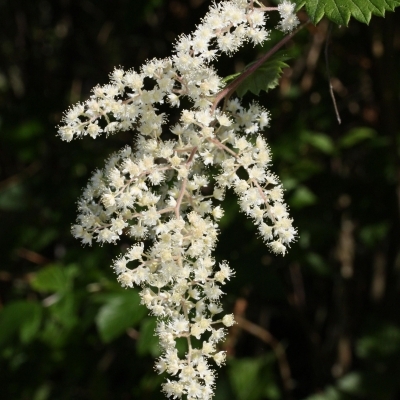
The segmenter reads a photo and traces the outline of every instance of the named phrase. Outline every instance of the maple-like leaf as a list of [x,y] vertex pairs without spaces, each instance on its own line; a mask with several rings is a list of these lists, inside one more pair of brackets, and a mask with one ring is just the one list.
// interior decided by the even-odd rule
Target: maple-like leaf
[[305,5],[307,13],[308,13],[312,22],[316,24],[325,16],[339,25],[347,25],[351,17],[353,17],[359,21],[368,24],[370,21],[372,14],[383,17],[386,11],[392,11],[398,6],[400,6],[400,0],[295,0],[298,8]]

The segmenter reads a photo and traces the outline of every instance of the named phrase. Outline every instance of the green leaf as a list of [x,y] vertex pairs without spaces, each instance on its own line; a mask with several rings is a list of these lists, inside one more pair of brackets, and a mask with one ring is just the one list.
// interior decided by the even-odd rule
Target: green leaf
[[22,343],[28,343],[32,341],[35,337],[39,330],[42,320],[42,314],[43,308],[39,304],[35,303],[28,303],[30,308],[29,312],[20,328],[20,338]]
[[223,82],[227,83],[233,80],[239,76],[240,74],[241,76],[241,72],[240,72],[233,74],[229,75],[222,79]]
[[262,365],[262,359],[241,359],[239,360],[232,360],[229,371],[230,380],[237,398],[240,400],[251,400],[261,398],[262,390],[259,384],[259,376]]
[[363,359],[385,359],[388,357],[400,354],[400,328],[392,324],[383,324],[380,326],[375,326],[373,330],[359,339],[356,345],[356,352],[357,356]]
[[[276,87],[278,84],[279,79],[282,73],[282,69],[289,66],[284,61],[290,58],[285,54],[281,53],[277,53],[269,59],[260,67],[256,71],[250,75],[240,84],[236,90],[236,92],[239,97],[243,97],[248,91],[258,96],[262,90],[267,91]],[[239,74],[236,74],[226,78],[234,78]],[[247,67],[251,66],[253,64],[249,64]]]
[[115,293],[108,295],[107,303],[101,307],[96,317],[96,323],[101,339],[105,342],[109,342],[121,335],[130,327],[139,322],[147,312],[144,306],[140,305],[140,297],[137,291],[133,290],[126,290],[118,293]]
[[335,147],[333,140],[329,136],[325,134],[316,132],[308,131],[303,131],[301,135],[302,141],[309,144],[315,148],[326,154],[333,154]]
[[71,289],[72,283],[72,279],[76,272],[76,268],[72,265],[68,267],[65,267],[61,265],[55,264],[53,265],[47,266],[42,269],[35,275],[31,281],[32,288],[40,292],[59,292],[63,293]]
[[79,320],[77,314],[77,304],[76,297],[73,292],[69,292],[71,293],[66,293],[54,302],[49,308],[52,316],[55,321],[68,330],[71,329],[79,323]]
[[299,6],[304,4],[312,22],[316,24],[325,16],[334,22],[339,25],[347,25],[351,17],[352,17],[363,23],[369,24],[372,14],[383,17],[386,11],[393,11],[396,7],[400,5],[400,0],[304,0],[296,0],[296,4]]
[[141,325],[140,331],[140,335],[137,344],[137,351],[139,355],[144,355],[151,354],[154,358],[160,356],[160,348],[158,339],[155,335],[156,322],[156,318],[152,317],[149,317],[144,319]]
[[35,139],[45,133],[45,129],[42,123],[38,120],[31,120],[26,122],[21,123],[15,130],[12,135],[11,139],[16,142],[23,142],[31,139]]
[[35,392],[32,400],[47,400],[51,398],[50,396],[51,392],[51,384],[46,382],[39,386]]
[[373,224],[365,225],[360,228],[359,234],[360,238],[364,243],[366,245],[371,247],[376,246],[376,244],[383,240],[386,235],[387,235],[390,228],[390,223],[387,221],[383,221]]
[[52,318],[52,319],[49,318],[45,320],[45,324],[43,328],[40,332],[40,337],[42,342],[49,346],[56,348],[61,348],[66,345],[71,336],[70,335],[70,330],[61,325],[59,322]]
[[19,334],[21,341],[25,343],[30,342],[34,337],[38,331],[41,323],[42,315],[42,308],[38,303],[22,301],[17,301],[7,304],[0,313],[0,344],[4,343],[11,339],[15,334]]
[[316,195],[309,189],[307,187],[303,185],[299,185],[294,192],[289,201],[290,205],[293,207],[298,209],[315,204],[318,200]]
[[377,135],[375,134],[377,134],[375,130],[368,127],[357,127],[359,128],[354,128],[348,131],[341,139],[339,143],[341,147],[347,148],[352,147],[363,141],[370,139],[371,139]]
[[26,209],[29,199],[27,196],[26,188],[23,182],[19,182],[6,186],[0,192],[0,210],[5,211],[13,211]]
[[305,266],[311,269],[313,272],[322,276],[328,276],[332,274],[332,272],[328,265],[322,257],[318,254],[314,252],[308,252],[305,256]]
[[231,384],[237,400],[257,400],[267,395],[269,399],[273,400],[281,398],[280,390],[276,383],[277,381],[274,372],[274,355],[272,353],[262,358],[253,358],[235,359],[230,361],[228,372]]

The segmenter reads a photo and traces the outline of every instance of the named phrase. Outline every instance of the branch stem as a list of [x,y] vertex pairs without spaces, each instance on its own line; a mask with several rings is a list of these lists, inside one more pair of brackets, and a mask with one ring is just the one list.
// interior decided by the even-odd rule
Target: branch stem
[[218,93],[216,97],[212,106],[211,111],[213,113],[222,99],[230,97],[242,82],[259,68],[272,56],[282,47],[289,41],[301,30],[311,22],[307,20],[307,22],[303,24],[297,29],[290,34],[286,36],[274,46],[265,54],[257,61],[250,66],[241,74],[234,80]]

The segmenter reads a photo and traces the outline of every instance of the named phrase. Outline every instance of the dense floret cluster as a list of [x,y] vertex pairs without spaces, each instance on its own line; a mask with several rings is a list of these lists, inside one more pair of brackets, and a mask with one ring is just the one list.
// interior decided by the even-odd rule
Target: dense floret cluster
[[[220,204],[228,188],[237,194],[241,210],[254,220],[260,235],[274,253],[284,254],[296,235],[283,198],[283,190],[278,178],[270,172],[271,152],[261,133],[269,124],[269,113],[256,102],[245,108],[238,99],[227,100],[222,108],[215,107],[213,100],[224,85],[211,63],[222,53],[233,53],[246,42],[262,44],[270,34],[265,28],[265,9],[255,1],[233,0],[214,4],[193,34],[178,39],[173,57],[162,60],[155,59],[146,63],[140,71],[115,69],[108,85],[95,87],[89,100],[66,111],[58,134],[66,141],[87,135],[95,138],[102,134],[131,130],[137,132],[134,147],[126,147],[108,159],[104,168],[93,174],[79,201],[79,216],[71,232],[85,244],[117,242],[122,234],[135,238],[135,244],[113,262],[113,267],[123,287],[141,286],[141,300],[158,319],[157,331],[163,352],[155,366],[159,373],[167,372],[175,378],[162,385],[165,394],[174,398],[211,399],[216,375],[209,365],[212,360],[219,366],[225,361],[225,353],[216,347],[225,335],[225,328],[235,324],[231,314],[221,317],[221,286],[235,274],[225,261],[217,266],[212,254],[218,238],[218,220],[224,215]],[[181,110],[179,121],[169,127],[168,115],[159,111],[159,104],[167,103],[173,108],[179,108],[184,97],[191,107]],[[293,5],[285,0],[278,8],[283,18],[281,28],[288,32],[289,26],[285,19],[292,18],[291,27],[297,26]],[[187,353],[183,356],[177,353],[176,342],[177,338],[187,338]],[[200,340],[201,346],[194,347],[192,337]],[[169,132],[169,139],[165,139],[166,128]]]

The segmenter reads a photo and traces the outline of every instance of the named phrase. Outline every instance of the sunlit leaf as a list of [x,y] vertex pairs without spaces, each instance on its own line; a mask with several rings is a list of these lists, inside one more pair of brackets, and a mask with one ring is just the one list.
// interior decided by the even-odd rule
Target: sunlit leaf
[[325,16],[334,22],[339,25],[347,25],[351,17],[356,19],[363,23],[369,24],[372,15],[375,15],[383,17],[386,11],[392,11],[400,4],[400,0],[296,0],[297,6],[305,5],[312,22],[316,24]]

